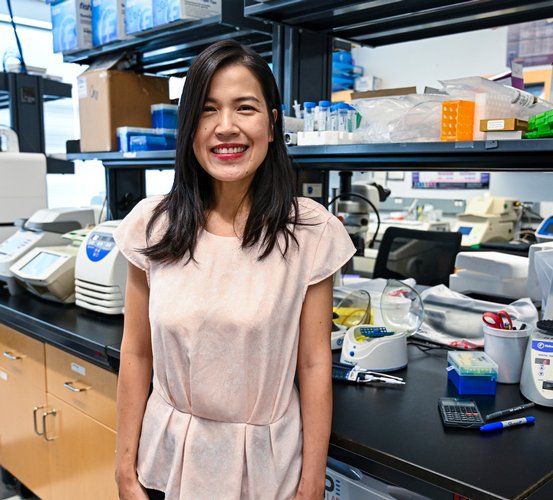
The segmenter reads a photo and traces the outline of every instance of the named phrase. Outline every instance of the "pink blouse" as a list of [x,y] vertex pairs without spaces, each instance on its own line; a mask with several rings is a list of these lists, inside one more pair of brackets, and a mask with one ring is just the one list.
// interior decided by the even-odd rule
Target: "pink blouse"
[[[115,233],[117,245],[128,260],[146,272],[150,286],[149,318],[151,326],[154,379],[142,426],[138,456],[138,478],[145,487],[165,491],[167,500],[232,499],[293,499],[300,479],[302,460],[302,427],[298,392],[294,384],[297,357],[300,315],[307,287],[329,277],[350,259],[355,249],[342,223],[319,204],[307,198],[298,198],[300,220],[309,225],[298,225],[294,231],[300,246],[291,245],[284,259],[278,249],[259,262],[256,249],[241,250],[239,238],[218,236],[203,230],[199,235],[194,262],[165,265],[150,261],[136,250],[146,246],[145,228],[153,209],[162,198],[158,196],[141,201],[124,220]],[[159,238],[162,224],[158,224],[151,240]]]

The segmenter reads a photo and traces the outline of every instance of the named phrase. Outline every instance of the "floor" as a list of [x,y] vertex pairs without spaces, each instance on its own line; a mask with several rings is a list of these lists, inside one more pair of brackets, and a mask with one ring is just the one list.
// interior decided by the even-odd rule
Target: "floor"
[[1,473],[0,480],[0,500],[20,500],[24,499],[29,500],[40,500],[35,496],[8,473],[0,468]]

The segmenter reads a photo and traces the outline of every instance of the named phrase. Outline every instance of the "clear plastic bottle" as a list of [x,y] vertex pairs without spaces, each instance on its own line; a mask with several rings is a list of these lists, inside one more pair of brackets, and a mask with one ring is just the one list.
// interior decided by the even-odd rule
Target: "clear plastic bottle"
[[315,112],[316,102],[305,101],[304,104],[304,132],[313,132],[315,129]]
[[337,106],[337,131],[342,132],[348,132],[348,124],[350,113],[349,105],[345,103],[339,103]]
[[328,130],[333,131],[337,131],[337,105],[331,105],[330,109],[329,118],[329,126]]
[[321,100],[319,102],[317,118],[317,130],[322,131],[329,130],[330,123],[330,108],[331,102],[327,100]]

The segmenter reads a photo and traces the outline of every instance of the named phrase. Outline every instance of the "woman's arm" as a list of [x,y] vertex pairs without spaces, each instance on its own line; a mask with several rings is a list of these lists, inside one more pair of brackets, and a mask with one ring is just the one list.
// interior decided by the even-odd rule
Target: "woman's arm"
[[297,370],[300,388],[300,400],[303,428],[303,461],[302,474],[296,499],[314,499],[319,500],[324,497],[325,485],[325,474],[332,416],[332,361],[330,345],[330,335],[332,324],[332,276],[308,288],[302,310],[300,322],[300,332]]
[[148,312],[149,296],[149,288],[145,272],[129,263],[125,300],[124,334],[121,349],[121,354],[117,393],[117,430],[116,479],[121,499],[146,500],[147,496],[138,481],[136,467],[139,437],[150,385],[152,370],[152,353]]

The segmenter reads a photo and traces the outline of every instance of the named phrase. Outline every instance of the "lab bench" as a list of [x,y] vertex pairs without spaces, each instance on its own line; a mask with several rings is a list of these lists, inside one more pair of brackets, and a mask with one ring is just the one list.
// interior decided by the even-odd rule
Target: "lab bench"
[[[470,499],[544,499],[553,497],[553,409],[536,406],[526,413],[536,416],[536,425],[518,427],[493,433],[482,434],[478,431],[446,429],[442,426],[437,407],[439,397],[456,395],[454,387],[448,384],[446,371],[447,353],[443,350],[422,351],[410,344],[408,368],[394,374],[405,378],[406,386],[382,387],[352,385],[339,382],[334,385],[334,408],[330,452],[331,456],[384,481],[435,499],[452,499],[452,492]],[[118,367],[123,325],[122,317],[109,317],[72,306],[53,304],[26,294],[14,297],[0,291],[0,323],[46,344],[47,352],[53,346],[58,351],[76,356],[113,374]],[[512,407],[524,402],[517,385],[498,384],[496,396],[473,396],[484,415],[494,410]]]

